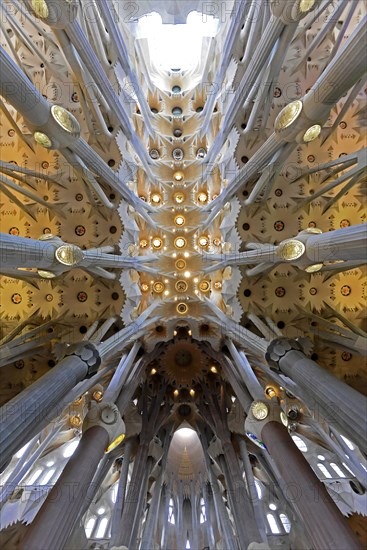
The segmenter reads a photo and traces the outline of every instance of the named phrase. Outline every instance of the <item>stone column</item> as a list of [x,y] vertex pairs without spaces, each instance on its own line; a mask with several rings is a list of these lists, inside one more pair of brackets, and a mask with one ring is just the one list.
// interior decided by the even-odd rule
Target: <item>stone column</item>
[[208,454],[208,446],[205,435],[201,433],[201,438],[208,477],[212,490],[214,504],[219,530],[225,546],[226,550],[237,550],[237,542],[233,532],[232,525],[226,508],[224,503],[218,481],[213,471],[211,460]]
[[215,548],[215,539],[213,526],[211,520],[211,506],[209,500],[209,495],[208,488],[206,482],[202,482],[202,492],[205,505],[206,526],[209,549],[214,550]]
[[346,519],[339,510],[327,491],[323,483],[319,480],[302,453],[293,442],[286,428],[278,421],[269,421],[264,424],[261,431],[261,438],[275,462],[286,485],[288,495],[304,523],[305,529],[314,548],[333,548],[333,550],[354,550],[361,549],[358,539],[349,526]]
[[236,438],[239,445],[241,457],[246,479],[248,493],[252,503],[255,517],[260,534],[263,542],[267,542],[265,517],[264,512],[261,501],[258,497],[253,473],[252,468],[248,454],[247,446],[243,437],[237,434]]
[[226,339],[226,344],[233,359],[244,382],[249,392],[254,400],[264,398],[264,391],[249,363],[246,356],[242,351],[238,351],[234,343],[230,339]]
[[63,243],[59,238],[51,236],[45,235],[43,239],[39,240],[30,239],[12,235],[0,233],[0,257],[1,265],[5,268],[37,268],[47,270],[56,265],[55,253],[57,248]]
[[117,542],[116,538],[118,531],[125,500],[126,489],[131,455],[133,444],[133,439],[128,439],[125,444],[123,459],[118,485],[118,489],[116,498],[116,502],[113,511],[111,525],[111,533],[110,546],[114,546]]
[[156,537],[156,530],[160,506],[163,482],[163,475],[164,477],[167,462],[169,446],[170,444],[171,438],[168,433],[164,442],[164,448],[160,466],[160,470],[155,482],[154,490],[150,505],[142,539],[140,550],[151,550],[154,541]]
[[197,495],[195,489],[195,485],[193,479],[190,482],[190,491],[191,513],[192,537],[192,543],[193,548],[198,548],[199,542],[199,536],[198,529],[199,531],[198,524],[199,526],[198,519],[198,513],[201,513],[198,510],[198,502]]
[[[47,422],[61,413],[64,406],[63,397],[79,382],[85,378],[92,375],[97,371],[101,361],[97,348],[90,344],[76,345],[68,356],[61,361],[51,370],[4,405],[0,410],[0,446],[2,450],[0,461],[1,466],[7,463],[14,453],[44,427],[44,420],[48,415]],[[53,416],[49,417],[52,411]]]
[[306,357],[297,341],[285,338],[279,338],[271,341],[266,354],[266,358],[270,367],[292,379],[304,393],[307,406],[315,412],[320,411],[322,415],[330,425],[335,424],[360,447],[362,451],[367,452],[367,441],[365,427],[365,423],[367,412],[367,399],[357,391],[332,375],[313,361]]
[[310,234],[306,240],[305,245],[306,249],[305,254],[312,264],[318,264],[326,261],[345,260],[343,261],[354,260],[367,261],[367,248],[366,244],[367,236],[367,223],[361,224],[352,226],[325,233],[315,234]]
[[184,498],[183,491],[182,480],[179,480],[178,483],[177,506],[177,544],[179,548],[185,548],[186,544],[184,533],[184,527],[183,506],[183,502]]
[[96,404],[91,408],[84,421],[84,432],[76,451],[67,464],[58,480],[52,489],[26,533],[26,537],[22,542],[20,548],[26,550],[36,550],[52,548],[52,550],[62,550],[73,528],[78,517],[78,513],[83,504],[99,462],[109,444],[115,439],[118,434],[124,433],[125,427],[116,406],[109,403]]
[[167,485],[164,489],[162,486],[162,493],[164,493],[164,498],[161,497],[161,513],[163,517],[161,519],[161,546],[162,550],[166,548],[167,544],[168,519],[170,497],[170,491]]

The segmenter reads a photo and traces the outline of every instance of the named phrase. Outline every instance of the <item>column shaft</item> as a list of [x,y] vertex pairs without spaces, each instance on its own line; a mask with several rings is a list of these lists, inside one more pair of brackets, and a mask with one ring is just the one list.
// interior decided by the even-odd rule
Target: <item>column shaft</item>
[[46,241],[42,241],[31,239],[0,233],[0,261],[3,268],[34,268],[45,269],[54,266],[55,262],[55,251],[58,246],[55,242]]
[[315,264],[327,261],[342,260],[346,261],[350,260],[367,261],[367,223],[357,225],[348,227],[325,233],[310,236],[307,240],[306,245],[306,253],[309,259]]
[[331,548],[335,550],[356,550],[361,548],[357,538],[348,525],[346,520],[333,501],[323,484],[317,477],[303,455],[293,442],[286,428],[278,422],[270,421],[262,429],[262,438],[271,456],[274,460],[287,487],[287,498],[290,499],[303,520],[306,531],[314,548],[318,550],[326,550]]
[[5,465],[12,455],[37,433],[56,416],[61,413],[64,407],[63,398],[77,383],[85,378],[88,372],[88,364],[79,357],[75,355],[65,358],[51,370],[36,381],[3,406],[0,410],[0,445],[1,451],[0,465]]
[[43,549],[62,550],[73,528],[79,510],[82,505],[96,469],[103,453],[109,442],[108,432],[100,426],[93,426],[84,433],[77,449],[66,466],[60,477],[46,499],[33,522],[27,531],[25,539],[21,544],[20,548],[24,550],[38,550]]
[[[363,395],[334,376],[305,356],[303,352],[296,350],[290,350],[278,361],[281,372],[290,377],[310,398],[306,403],[314,411],[318,409],[330,425],[336,424],[365,452],[367,452],[367,441],[365,427],[365,423],[367,412],[367,400]],[[314,400],[314,404],[309,401]]]

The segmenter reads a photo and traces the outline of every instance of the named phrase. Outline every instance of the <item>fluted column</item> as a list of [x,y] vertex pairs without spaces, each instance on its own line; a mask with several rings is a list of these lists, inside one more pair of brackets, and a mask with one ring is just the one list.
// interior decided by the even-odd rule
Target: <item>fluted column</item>
[[339,510],[327,491],[323,483],[319,480],[302,453],[293,442],[286,428],[280,422],[270,421],[265,424],[261,431],[261,436],[271,456],[274,460],[286,485],[288,497],[302,518],[304,525],[314,549],[353,550],[361,549],[358,539],[349,526],[346,519]]
[[325,233],[315,234],[311,234],[307,239],[305,245],[305,253],[308,259],[314,264],[322,263],[326,261],[345,260],[343,261],[354,260],[367,261],[367,223],[360,224]]
[[195,489],[194,481],[192,479],[190,482],[190,491],[191,513],[192,537],[191,543],[194,548],[198,548],[199,543],[198,522],[198,504],[197,495]]
[[122,511],[124,506],[127,482],[130,463],[131,454],[133,445],[133,439],[128,439],[125,443],[124,453],[123,458],[120,475],[115,505],[113,511],[111,523],[111,535],[110,546],[117,544],[116,538],[118,533],[119,524],[121,520]]
[[257,493],[254,477],[250,461],[248,454],[248,450],[244,438],[239,435],[236,436],[239,445],[242,462],[246,480],[248,493],[252,503],[257,524],[262,539],[265,543],[267,541],[266,532],[266,526],[264,513],[262,505]]
[[0,233],[0,261],[3,268],[30,268],[49,269],[57,264],[55,257],[55,253],[57,249],[62,243],[61,239],[53,237],[46,239],[46,236],[41,240],[36,240]]
[[[51,370],[4,405],[0,410],[0,444],[1,450],[0,463],[2,467],[12,457],[15,452],[44,427],[42,422],[54,409],[54,416],[57,416],[57,407],[68,392],[80,381],[96,372],[101,362],[100,356],[96,348],[91,344],[84,344],[75,347],[71,354],[61,361]],[[53,420],[49,417],[48,421]]]
[[297,342],[286,338],[279,338],[271,341],[266,354],[266,358],[271,368],[286,375],[295,382],[309,399],[306,399],[306,403],[313,412],[320,411],[322,415],[329,424],[336,424],[359,446],[362,451],[367,452],[367,441],[365,427],[365,423],[367,412],[367,398],[328,372],[306,356]]
[[26,538],[22,542],[20,548],[26,550],[38,550],[43,549],[62,550],[70,535],[79,516],[78,512],[83,505],[98,464],[107,448],[118,436],[125,433],[125,427],[118,410],[114,404],[102,402],[104,403],[94,403],[84,420],[82,437],[76,451],[67,464],[62,473],[41,507],[35,519],[27,531]]
[[213,470],[207,447],[208,447],[205,435],[202,433],[201,441],[203,448],[207,472],[212,491],[215,511],[216,513],[219,530],[225,546],[226,550],[237,550],[237,543],[229,516],[223,500],[218,481]]
[[205,481],[202,484],[202,490],[205,508],[206,526],[209,550],[215,550],[215,539],[213,526],[211,520],[211,506],[209,500],[209,494],[207,485]]
[[102,426],[94,426],[84,433],[78,447],[42,506],[35,519],[27,531],[26,537],[20,548],[26,550],[38,550],[43,549],[62,550],[73,527],[78,508],[82,506],[86,493],[102,455],[109,442],[108,432]]
[[230,339],[226,339],[226,344],[231,355],[246,386],[253,399],[262,398],[264,395],[264,391],[249,363],[245,354],[243,351],[238,351],[234,343]]
[[140,550],[151,550],[154,541],[156,537],[156,530],[160,506],[163,482],[163,475],[164,477],[167,462],[169,446],[171,439],[170,435],[166,435],[166,438],[164,442],[164,448],[160,466],[160,470],[155,482],[155,485],[152,499],[149,508],[141,543]]

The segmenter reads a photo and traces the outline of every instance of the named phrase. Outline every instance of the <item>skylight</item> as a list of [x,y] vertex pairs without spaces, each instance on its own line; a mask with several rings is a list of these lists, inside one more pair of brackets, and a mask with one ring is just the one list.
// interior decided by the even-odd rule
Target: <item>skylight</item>
[[187,17],[186,24],[163,24],[161,16],[157,13],[153,12],[139,19],[137,30],[137,38],[147,38],[152,61],[157,67],[165,70],[174,69],[189,69],[195,67],[200,60],[202,51],[203,37],[214,37],[217,31],[219,20],[211,16],[205,15],[205,19],[201,13],[193,11]]

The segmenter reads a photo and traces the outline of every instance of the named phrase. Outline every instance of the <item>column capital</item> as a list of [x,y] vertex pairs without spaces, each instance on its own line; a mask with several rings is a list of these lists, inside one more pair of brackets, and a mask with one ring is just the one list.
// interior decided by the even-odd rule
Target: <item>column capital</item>
[[271,369],[281,373],[281,369],[279,363],[282,357],[286,355],[289,351],[294,350],[299,351],[303,351],[302,346],[296,340],[284,337],[280,337],[282,338],[277,338],[271,341],[266,351],[265,357]]
[[125,428],[125,424],[117,407],[114,403],[106,402],[98,402],[100,403],[93,402],[83,422],[83,433],[95,426],[101,427],[107,431],[109,438],[109,444],[116,443],[116,447],[124,438],[126,430]]
[[86,378],[90,378],[97,372],[99,367],[101,364],[101,357],[98,348],[94,344],[90,343],[79,343],[69,347],[66,356],[76,356],[86,363],[88,367],[88,372]]
[[251,406],[245,421],[245,433],[251,440],[257,443],[256,439],[262,444],[262,431],[265,425],[271,422],[277,422],[281,423],[281,409],[279,403],[276,401],[267,401],[265,398],[263,401],[257,400],[253,402]]

